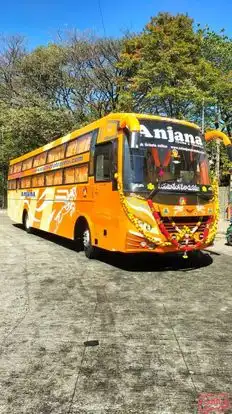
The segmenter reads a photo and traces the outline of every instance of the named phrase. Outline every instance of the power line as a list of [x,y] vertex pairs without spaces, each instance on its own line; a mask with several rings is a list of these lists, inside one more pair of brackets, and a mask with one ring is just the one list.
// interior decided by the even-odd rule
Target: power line
[[105,38],[106,36],[106,31],[104,21],[102,10],[101,4],[101,0],[98,0],[98,4],[101,17],[102,23],[102,25]]

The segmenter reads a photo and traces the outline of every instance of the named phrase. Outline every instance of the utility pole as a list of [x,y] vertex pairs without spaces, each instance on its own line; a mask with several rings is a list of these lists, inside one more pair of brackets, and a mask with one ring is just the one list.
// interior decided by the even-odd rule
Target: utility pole
[[220,140],[218,139],[216,139],[216,155],[215,170],[215,174],[219,182],[220,176]]
[[[215,170],[215,174],[219,183],[220,177],[220,139],[216,139],[216,155]],[[220,111],[218,107],[216,107],[216,111],[215,128],[217,129],[219,128],[220,120]]]

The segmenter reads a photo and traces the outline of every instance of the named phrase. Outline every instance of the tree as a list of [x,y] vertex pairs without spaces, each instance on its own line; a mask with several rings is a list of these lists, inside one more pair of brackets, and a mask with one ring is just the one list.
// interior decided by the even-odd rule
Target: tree
[[212,87],[212,92],[215,97],[215,106],[214,111],[220,115],[218,121],[221,121],[221,128],[230,136],[232,136],[232,40],[223,34],[225,33],[218,34],[208,28],[199,31],[202,35],[203,42],[202,43],[202,52],[204,56],[214,67],[217,71],[218,75]]
[[69,72],[70,86],[72,90],[72,103],[77,110],[87,119],[95,119],[103,116],[117,109],[119,94],[119,90],[117,81],[121,74],[121,70],[117,65],[120,59],[121,45],[121,41],[110,39],[99,39],[91,38],[81,39],[74,34],[71,38],[69,44],[69,51],[70,57],[68,70]]
[[27,103],[31,106],[42,106],[46,105],[54,109],[59,108],[64,108],[71,110],[69,102],[69,96],[70,92],[67,83],[68,85],[67,75],[65,69],[68,63],[68,58],[67,49],[63,46],[54,44],[50,44],[47,46],[42,46],[37,48],[29,54],[24,57],[21,62],[22,82],[22,90],[27,93]]
[[207,101],[213,101],[213,96],[209,93],[210,87],[215,79],[216,73],[212,65],[202,56],[201,49],[202,39],[199,33],[194,32],[192,19],[182,14],[175,16],[165,13],[160,13],[157,17],[153,17],[142,33],[125,40],[121,57],[120,67],[125,71],[122,87],[121,99],[122,105],[136,111],[142,111],[181,118],[191,116],[201,104],[203,98]]
[[79,38],[72,36],[68,42],[64,41],[59,44],[51,44],[47,46],[39,47],[30,53],[26,52],[23,43],[23,39],[19,37],[4,39],[0,53],[0,131],[1,137],[0,172],[0,192],[5,188],[8,160],[31,150],[79,126],[83,125],[116,109],[118,97],[117,80],[120,70],[117,66],[120,53],[120,42],[116,40],[104,39]]
[[[232,40],[222,32],[218,34],[208,28],[194,30],[194,21],[184,14],[173,16],[168,13],[161,13],[152,18],[141,33],[125,36],[121,39],[98,38],[88,35],[80,35],[74,32],[68,36],[59,38],[59,42],[39,47],[31,52],[26,50],[23,36],[13,36],[0,39],[0,135],[1,143],[0,166],[1,171],[0,186],[5,186],[8,160],[33,149],[79,126],[84,125],[113,111],[126,111],[145,112],[179,118],[186,118],[200,124],[202,119],[202,109],[204,104],[205,128],[215,128],[215,124],[230,136],[232,132]],[[226,173],[230,166],[226,153],[222,147],[221,156],[221,172]],[[214,163],[215,144],[211,143],[206,146]]]
[[20,65],[23,58],[26,54],[24,43],[24,37],[17,35],[13,36],[7,37],[0,37],[0,101],[4,103],[9,106],[17,106],[22,104],[21,93],[21,74]]
[[[232,40],[225,35],[223,29],[219,35],[207,27],[205,30],[199,29],[199,33],[202,37],[202,51],[203,55],[214,67],[218,74],[213,85],[211,87],[211,92],[215,99],[215,103],[208,108],[207,107],[206,120],[206,124],[210,127],[216,127],[223,131],[231,137],[232,137]],[[221,144],[220,157],[220,163],[221,179],[225,181],[225,176],[229,174],[229,170],[232,166],[227,155],[225,148]],[[214,144],[209,144],[209,156],[214,159],[216,149]]]
[[74,33],[67,41],[61,41],[60,44],[51,44],[45,47],[40,47],[36,49],[30,54],[26,55],[22,61],[21,68],[23,76],[23,86],[31,95],[28,101],[32,105],[37,106],[44,102],[54,108],[64,108],[72,112],[77,120],[81,119],[83,122],[87,122],[91,119],[96,119],[116,109],[118,100],[117,81],[120,71],[117,66],[120,53],[120,42],[116,40],[106,39],[97,39],[88,37],[80,38]]
[[50,141],[55,139],[65,134],[72,129],[78,126],[73,118],[71,117],[69,112],[57,109],[55,110],[47,108],[43,109],[36,107],[14,108],[10,108],[1,103],[0,108],[0,171],[0,195],[6,192],[6,182],[9,160],[14,158],[45,144]]

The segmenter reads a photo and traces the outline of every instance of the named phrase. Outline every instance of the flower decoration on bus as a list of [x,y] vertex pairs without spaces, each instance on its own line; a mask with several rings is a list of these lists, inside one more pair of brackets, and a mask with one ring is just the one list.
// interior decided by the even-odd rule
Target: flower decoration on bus
[[[177,233],[174,237],[166,227],[159,212],[156,209],[151,199],[147,200],[149,206],[161,233],[167,240],[161,240],[160,238],[156,238],[150,233],[149,228],[136,217],[129,206],[126,198],[123,193],[122,186],[122,181],[120,176],[117,177],[119,195],[124,209],[130,221],[132,222],[139,232],[141,232],[146,240],[154,244],[154,248],[158,246],[164,247],[172,245],[177,249],[184,252],[184,257],[187,258],[187,252],[193,250],[199,249],[205,244],[211,243],[215,237],[219,218],[218,183],[215,178],[212,184],[213,200],[216,205],[214,217],[210,215],[207,221],[201,237],[197,234],[202,223],[202,220],[196,223],[196,226],[192,229],[185,225],[182,229],[178,227],[174,221],[171,223]],[[189,245],[189,239],[193,239],[195,243],[194,246]],[[184,208],[183,206],[176,206],[175,209],[177,209]],[[186,202],[186,198],[181,197]]]
[[183,206],[186,205],[187,201],[185,197],[180,197],[179,200],[179,205]]
[[203,192],[207,192],[207,187],[206,186],[202,186],[202,190]]
[[179,156],[178,151],[175,149],[173,149],[171,154],[173,158],[178,158]]
[[138,225],[142,227],[140,228],[143,228],[144,231],[150,232],[152,230],[152,226],[148,223],[139,219],[138,220]]
[[151,183],[150,182],[147,186],[148,191],[149,190],[153,190],[155,187],[155,185]]

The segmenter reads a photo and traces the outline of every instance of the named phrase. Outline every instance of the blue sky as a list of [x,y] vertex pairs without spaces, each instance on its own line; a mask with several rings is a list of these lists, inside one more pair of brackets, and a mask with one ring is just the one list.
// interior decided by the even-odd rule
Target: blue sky
[[144,26],[149,20],[151,16],[155,15],[160,11],[168,11],[174,14],[181,12],[185,13],[194,18],[195,22],[204,25],[208,24],[213,29],[217,31],[224,27],[227,35],[232,36],[232,0],[163,0],[157,1],[153,0],[39,0],[1,0],[0,29],[0,33],[6,35],[18,33],[24,35],[27,39],[27,44],[30,49],[42,44],[46,44],[50,41],[55,40],[57,31],[71,30],[75,28],[81,31],[90,30],[94,31],[98,35],[104,35],[103,27],[99,5],[100,1],[106,35],[116,37],[122,35],[123,31],[128,29],[134,32],[141,31]]

